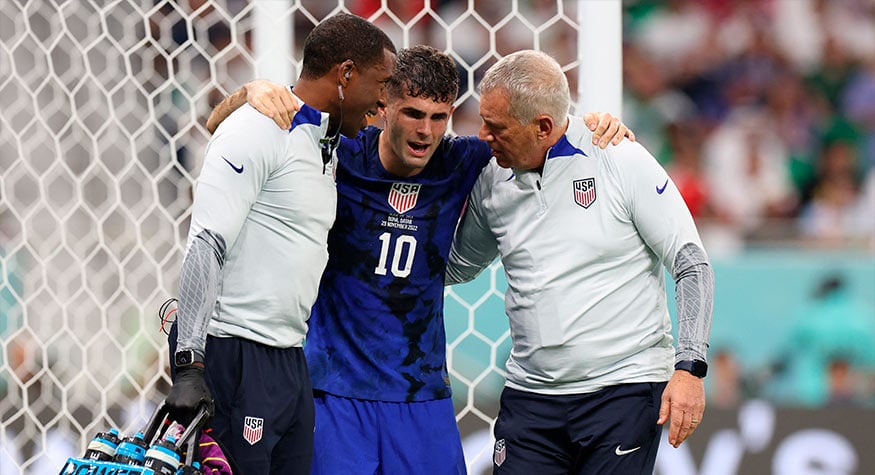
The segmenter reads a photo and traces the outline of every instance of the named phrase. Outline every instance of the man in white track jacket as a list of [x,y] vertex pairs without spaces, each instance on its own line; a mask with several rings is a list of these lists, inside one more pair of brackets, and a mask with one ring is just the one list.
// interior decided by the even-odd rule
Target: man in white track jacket
[[[592,134],[581,120],[568,115],[570,96],[565,76],[553,58],[535,51],[521,51],[505,57],[488,70],[481,83],[481,138],[491,146],[494,156],[477,181],[454,242],[446,278],[449,284],[471,280],[500,254],[507,278],[506,310],[510,323],[513,346],[507,364],[507,380],[495,429],[494,473],[652,473],[662,426],[670,417],[669,441],[676,447],[691,434],[702,418],[705,404],[703,381],[713,305],[713,272],[691,216],[681,196],[663,168],[639,143],[624,141],[603,151],[592,144]],[[675,350],[666,302],[664,268],[676,281],[680,339]]]

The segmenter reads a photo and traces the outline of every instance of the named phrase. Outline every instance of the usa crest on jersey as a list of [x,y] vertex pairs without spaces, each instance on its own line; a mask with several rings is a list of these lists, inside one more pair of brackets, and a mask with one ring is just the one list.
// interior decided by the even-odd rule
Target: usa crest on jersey
[[421,186],[420,184],[404,183],[395,182],[391,186],[388,198],[388,203],[397,213],[402,214],[415,207]]
[[263,431],[264,419],[250,416],[246,416],[244,419],[243,432],[243,438],[251,445],[253,445],[262,439]]
[[576,203],[585,208],[588,208],[596,199],[595,178],[584,178],[586,179],[574,180],[573,183],[574,199]]

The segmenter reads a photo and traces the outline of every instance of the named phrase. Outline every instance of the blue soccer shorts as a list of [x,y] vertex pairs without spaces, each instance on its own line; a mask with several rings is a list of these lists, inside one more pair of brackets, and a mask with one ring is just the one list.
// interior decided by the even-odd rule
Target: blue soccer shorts
[[657,423],[662,393],[667,383],[633,383],[609,387],[592,393],[567,395],[547,395],[521,391],[506,387],[502,393],[499,413],[494,429],[495,440],[493,464],[495,475],[518,474],[560,475],[571,474],[622,474],[627,475],[652,474],[662,428]]
[[387,402],[350,399],[317,392],[315,399],[316,417],[313,469],[313,475],[365,474],[399,475],[409,474],[454,475],[467,473],[459,433],[451,399],[416,402]]

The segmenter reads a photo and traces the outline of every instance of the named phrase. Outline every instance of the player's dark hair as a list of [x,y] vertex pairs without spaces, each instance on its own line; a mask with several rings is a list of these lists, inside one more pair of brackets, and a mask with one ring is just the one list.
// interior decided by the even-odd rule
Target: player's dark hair
[[406,94],[412,97],[422,96],[443,103],[453,103],[457,97],[459,84],[459,78],[455,62],[450,56],[430,46],[419,45],[408,48],[404,48],[398,53],[395,69],[386,86],[390,97],[398,98]]
[[320,22],[309,34],[305,40],[303,51],[303,64],[301,77],[307,79],[317,79],[328,73],[332,67],[348,59],[353,61],[356,67],[362,70],[381,63],[384,59],[384,49],[395,53],[396,49],[390,38],[383,31],[363,18],[347,13],[339,13]]

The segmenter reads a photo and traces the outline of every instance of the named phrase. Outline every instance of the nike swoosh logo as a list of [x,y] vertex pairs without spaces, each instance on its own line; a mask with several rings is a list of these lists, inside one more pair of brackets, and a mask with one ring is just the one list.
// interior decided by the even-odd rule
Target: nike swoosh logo
[[666,190],[667,186],[669,180],[667,178],[665,182],[662,186],[662,187],[657,186],[656,189],[657,194],[661,194],[660,195]]
[[615,454],[618,456],[622,456],[636,451],[640,449],[641,448],[640,446],[630,449],[626,450],[622,450],[620,445],[618,445],[615,450]]
[[239,166],[239,167],[234,164],[222,155],[223,160],[238,174],[242,174],[244,169],[243,165]]

